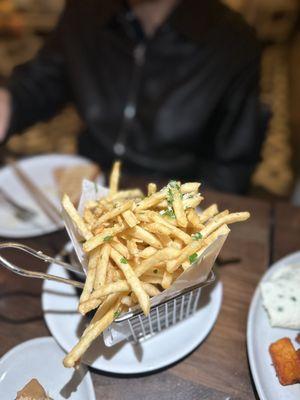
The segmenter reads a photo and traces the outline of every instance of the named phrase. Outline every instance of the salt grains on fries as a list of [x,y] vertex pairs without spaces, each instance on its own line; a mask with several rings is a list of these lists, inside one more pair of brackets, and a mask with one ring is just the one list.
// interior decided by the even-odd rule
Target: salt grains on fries
[[160,191],[154,183],[149,183],[146,198],[139,189],[119,191],[120,162],[115,162],[111,173],[108,196],[97,201],[88,202],[81,217],[66,194],[63,198],[62,204],[83,242],[82,247],[88,258],[87,278],[79,302],[79,310],[83,315],[94,309],[97,310],[91,322],[76,345],[64,359],[64,366],[74,367],[95,338],[101,334],[121,313],[136,305],[140,306],[146,316],[150,310],[150,297],[156,296],[162,291],[170,287],[180,274],[188,269],[220,235],[226,235],[229,231],[228,224],[246,220],[251,215],[247,212],[231,213],[227,210],[219,212],[218,207],[214,204],[199,213],[196,208],[203,199],[199,192],[200,183],[196,182],[183,183],[172,181]]

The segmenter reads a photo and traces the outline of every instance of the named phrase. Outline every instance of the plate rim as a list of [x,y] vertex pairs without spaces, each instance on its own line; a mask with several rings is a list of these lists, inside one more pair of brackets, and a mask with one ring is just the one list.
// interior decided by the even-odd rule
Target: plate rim
[[[0,228],[0,237],[4,238],[3,237],[11,239],[19,239],[34,238],[56,232],[58,232],[64,229],[64,224],[60,227],[44,228],[45,229],[37,228],[33,227],[30,231],[22,232],[18,231],[18,229]],[[85,157],[77,154],[59,153],[47,153],[45,154],[41,154],[30,156],[25,157],[18,160],[17,161],[18,164],[26,164],[29,162],[40,162],[47,159],[61,158],[62,160],[65,159],[82,161],[84,163],[91,163],[92,161]],[[0,168],[0,181],[2,174],[11,169],[10,165],[5,165]]]
[[[252,297],[248,313],[247,322],[247,333],[246,337],[247,345],[247,351],[250,369],[251,374],[258,394],[261,400],[270,400],[266,396],[264,389],[255,364],[254,347],[252,344],[254,343],[253,327],[254,325],[254,318],[260,305],[261,300],[260,289],[260,284],[265,281],[270,277],[271,277],[276,270],[282,267],[295,257],[299,257],[300,262],[300,251],[296,251],[285,256],[281,258],[269,266],[269,267],[261,277],[257,284],[256,288]],[[269,329],[272,329],[271,325]]]
[[[86,363],[85,365],[97,371],[117,375],[138,375],[155,372],[167,367],[183,359],[194,351],[207,337],[215,325],[221,309],[223,301],[223,283],[219,280],[218,280],[213,290],[216,290],[216,294],[217,300],[213,301],[214,307],[210,324],[206,325],[201,336],[198,331],[192,346],[188,346],[188,350],[182,350],[181,353],[175,352],[174,353],[173,357],[169,357],[167,362],[162,362],[158,365],[145,368],[143,364],[139,364],[139,368],[131,366],[125,370],[121,368],[109,367],[101,368],[93,364],[97,363],[96,359],[92,364]],[[58,338],[57,333],[53,330],[53,326],[49,320],[51,320],[45,311],[45,297],[46,295],[45,290],[47,287],[47,281],[44,281],[42,291],[41,305],[42,305],[43,314],[46,325],[54,339],[64,351],[70,351],[72,347],[61,334]],[[50,264],[48,270],[48,274],[51,267],[57,265],[53,264]],[[180,322],[180,324],[189,322],[187,321],[189,320]],[[196,315],[189,317],[191,318],[196,317]]]
[[[53,336],[42,336],[26,340],[16,345],[8,350],[0,359],[0,369],[4,362],[9,361],[9,358],[21,351],[35,344],[44,343],[49,343],[54,344],[59,347],[60,350],[64,351],[54,338]],[[95,391],[91,375],[88,369],[85,365],[81,365],[82,373],[84,379],[86,379],[87,388],[90,394],[90,400],[96,400]]]

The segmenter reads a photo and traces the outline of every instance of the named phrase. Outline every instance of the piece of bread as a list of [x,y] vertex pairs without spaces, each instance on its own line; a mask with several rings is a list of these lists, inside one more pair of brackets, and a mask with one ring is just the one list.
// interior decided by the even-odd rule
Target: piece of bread
[[70,198],[73,204],[77,205],[79,201],[82,187],[81,187],[83,179],[87,179],[91,181],[94,181],[100,173],[99,167],[93,163],[88,164],[82,164],[69,167],[62,167],[54,169],[54,175],[58,188],[59,192],[61,196],[66,193]]
[[22,390],[18,391],[17,395],[16,400],[24,400],[28,399],[35,400],[51,400],[51,399],[46,393],[44,389],[37,379],[33,379],[27,383],[23,388]]
[[300,360],[298,354],[289,338],[283,338],[270,345],[269,350],[277,375],[279,380],[282,385],[288,385],[295,384],[300,382]]

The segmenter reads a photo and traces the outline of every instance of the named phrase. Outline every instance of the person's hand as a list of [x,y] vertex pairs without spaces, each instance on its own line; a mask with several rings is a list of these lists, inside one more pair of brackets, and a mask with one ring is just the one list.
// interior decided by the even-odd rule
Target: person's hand
[[11,97],[10,92],[5,89],[1,89],[0,87],[0,143],[4,140],[6,136],[11,114]]

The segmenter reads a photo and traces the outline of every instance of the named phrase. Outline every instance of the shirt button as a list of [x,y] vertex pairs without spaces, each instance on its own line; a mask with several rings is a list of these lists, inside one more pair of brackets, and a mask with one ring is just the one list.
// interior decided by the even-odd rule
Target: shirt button
[[117,156],[122,156],[125,152],[126,149],[124,144],[119,142],[115,143],[113,148],[114,152]]
[[136,109],[134,105],[133,104],[130,104],[126,105],[126,106],[124,110],[124,114],[125,118],[129,119],[133,119],[134,118],[136,113]]

